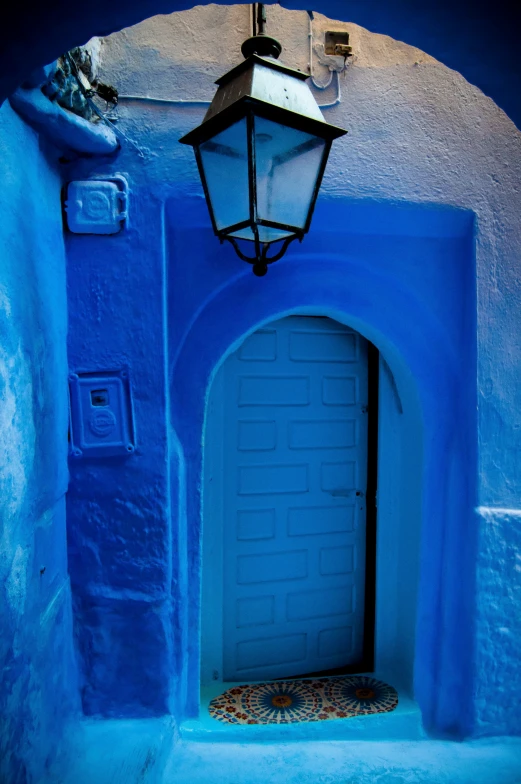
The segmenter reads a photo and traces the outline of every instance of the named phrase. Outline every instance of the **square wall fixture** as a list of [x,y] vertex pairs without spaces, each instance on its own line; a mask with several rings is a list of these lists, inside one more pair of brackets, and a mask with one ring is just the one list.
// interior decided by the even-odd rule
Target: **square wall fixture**
[[110,235],[118,233],[127,219],[128,186],[125,179],[118,175],[106,180],[94,178],[90,180],[70,182],[67,188],[67,197],[65,203],[65,208],[68,229],[73,233]]
[[100,457],[132,454],[135,450],[135,432],[131,392],[128,371],[124,369],[117,371],[104,371],[69,375],[71,452],[74,457]]

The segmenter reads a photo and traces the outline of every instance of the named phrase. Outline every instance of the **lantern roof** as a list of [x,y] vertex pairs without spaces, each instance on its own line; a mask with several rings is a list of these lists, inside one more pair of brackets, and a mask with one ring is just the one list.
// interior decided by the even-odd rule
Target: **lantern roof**
[[[265,276],[269,265],[282,257],[291,242],[302,239],[309,229],[314,207],[333,140],[347,132],[326,122],[306,81],[308,75],[278,62],[281,46],[278,41],[264,34],[265,13],[263,4],[257,4],[260,32],[245,41],[241,48],[245,60],[216,81],[218,89],[201,125],[179,140],[193,147],[214,231],[221,241],[229,241],[241,259],[252,264],[254,275]],[[254,255],[248,255],[244,244],[253,246]],[[274,246],[280,248],[268,256],[268,250]]]
[[183,143],[193,145],[212,136],[244,115],[249,105],[253,106],[255,113],[285,124],[331,140],[345,134],[345,130],[329,124],[325,120],[307,83],[308,75],[298,70],[288,67],[271,56],[262,56],[252,52],[246,59],[216,81],[218,88],[201,125],[179,140]]

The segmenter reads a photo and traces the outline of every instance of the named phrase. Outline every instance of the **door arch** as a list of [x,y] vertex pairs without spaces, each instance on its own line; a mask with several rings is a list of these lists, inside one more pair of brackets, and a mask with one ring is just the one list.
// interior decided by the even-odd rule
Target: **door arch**
[[[380,429],[387,427],[387,445],[398,445],[399,459],[389,459],[397,450],[379,450],[378,501],[377,606],[395,609],[384,617],[377,611],[375,649],[377,673],[382,660],[399,674],[392,682],[413,689],[427,730],[438,731],[450,721],[464,732],[468,724],[468,700],[471,696],[470,647],[453,646],[461,637],[463,607],[454,623],[447,623],[446,611],[468,591],[472,572],[462,569],[462,552],[457,539],[446,537],[447,528],[460,532],[465,524],[464,498],[454,498],[439,469],[448,452],[453,452],[453,475],[468,483],[466,453],[453,447],[455,428],[465,413],[465,397],[457,392],[468,382],[441,322],[410,289],[375,268],[371,272],[371,296],[364,294],[369,275],[363,260],[309,253],[301,266],[281,264],[277,275],[260,287],[245,273],[237,276],[208,298],[191,323],[171,363],[171,421],[175,438],[175,454],[172,463],[172,489],[179,494],[173,532],[177,545],[172,576],[186,600],[178,605],[174,616],[179,675],[174,696],[180,707],[180,718],[198,716],[200,695],[200,631],[203,500],[202,496],[203,438],[209,388],[221,364],[249,335],[274,319],[294,314],[326,315],[357,330],[380,350]],[[456,706],[452,698],[454,672],[461,673],[463,694]],[[386,405],[390,415],[381,417]]]
[[[368,419],[376,419],[377,411],[368,412],[368,341],[355,331],[326,317],[291,316],[269,323],[248,337],[223,363],[212,385],[207,408],[204,450],[201,682],[259,680],[329,671],[367,671],[372,669],[374,614],[374,480],[369,483],[371,496],[368,500]],[[371,531],[366,548],[367,501]],[[370,465],[376,469],[372,454]]]

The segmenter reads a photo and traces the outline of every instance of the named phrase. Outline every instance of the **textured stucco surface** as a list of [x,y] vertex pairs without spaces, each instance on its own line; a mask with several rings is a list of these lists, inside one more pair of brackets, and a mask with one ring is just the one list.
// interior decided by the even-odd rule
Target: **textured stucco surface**
[[[462,73],[472,83],[477,85],[496,101],[519,126],[521,115],[521,103],[518,89],[520,66],[517,54],[517,24],[519,20],[519,6],[504,0],[491,5],[483,0],[470,3],[465,0],[441,0],[435,3],[419,4],[413,0],[353,0],[347,9],[344,0],[318,0],[312,8],[334,19],[349,19],[375,32],[385,34],[431,53],[446,65]],[[83,43],[93,35],[105,35],[136,23],[154,14],[165,14],[192,7],[191,0],[114,0],[109,4],[99,0],[93,0],[87,5],[73,8],[63,0],[57,0],[51,4],[37,3],[31,0],[8,6],[0,49],[4,65],[0,70],[0,101],[26,79],[34,68],[53,61],[66,50]],[[299,0],[284,0],[285,8],[303,9]]]
[[[356,58],[341,81],[342,103],[327,111],[327,119],[351,131],[335,146],[310,237],[270,272],[263,290],[245,267],[212,237],[192,154],[176,140],[201,121],[205,106],[121,101],[117,126],[129,137],[117,158],[77,161],[59,171],[36,135],[5,104],[0,113],[3,153],[1,302],[2,312],[0,451],[3,515],[1,582],[4,607],[0,652],[6,668],[0,710],[4,718],[2,772],[7,781],[38,780],[75,706],[63,500],[67,482],[66,453],[65,263],[59,201],[61,181],[123,171],[130,181],[130,217],[126,231],[112,237],[68,236],[69,365],[76,372],[130,366],[139,445],[133,458],[72,462],[68,508],[69,566],[73,587],[84,712],[104,716],[152,716],[172,711],[181,718],[197,683],[197,598],[189,587],[200,574],[199,527],[201,428],[208,375],[224,352],[257,323],[306,301],[322,311],[331,307],[381,345],[393,367],[393,349],[413,371],[424,400],[431,462],[426,465],[423,538],[418,646],[419,696],[430,726],[449,734],[519,734],[520,567],[519,370],[521,364],[519,280],[521,135],[502,111],[464,78],[418,50],[350,24],[333,23],[351,32]],[[429,744],[366,746],[374,768],[363,758],[345,768],[345,745],[325,747],[223,748],[217,758],[211,745],[184,744],[168,764],[173,781],[207,780],[210,775],[267,781],[273,775],[330,782],[356,780],[517,782],[520,778],[516,744]],[[104,40],[101,53],[104,78],[125,93],[186,100],[209,100],[213,81],[238,60],[240,43],[249,31],[249,8],[211,6],[153,20]],[[269,7],[269,24],[283,44],[287,63],[307,68],[307,15]],[[110,733],[104,747],[113,762],[104,769],[143,781],[153,759],[129,731],[126,744]],[[64,781],[76,783],[94,770],[100,755],[91,735]],[[333,24],[316,15],[316,34]],[[317,95],[320,102],[336,98],[333,90]],[[164,737],[154,724],[152,746]],[[104,31],[119,18],[117,5]]]
[[69,365],[74,372],[130,367],[138,445],[132,458],[103,458],[70,461],[71,483],[68,498],[69,565],[74,596],[79,646],[85,670],[82,686],[84,711],[112,715],[157,715],[169,710],[171,625],[170,614],[172,560],[169,515],[168,436],[166,420],[165,345],[165,316],[163,310],[164,255],[162,249],[162,218],[159,198],[150,191],[142,191],[132,182],[132,204],[139,205],[125,234],[106,237],[68,235],[69,343]]
[[496,739],[462,744],[440,741],[402,742],[325,742],[251,744],[174,742],[172,730],[168,720],[144,720],[87,721],[71,739],[68,753],[53,766],[43,784],[103,784],[123,781],[127,784],[196,784],[242,782],[246,784],[390,784],[518,784],[521,780],[521,743],[519,739]]
[[[342,255],[357,247],[352,235],[377,233],[387,237],[399,256],[400,232],[421,235],[425,230],[415,213],[407,214],[407,204],[457,206],[475,215],[475,280],[469,280],[464,293],[451,280],[453,262],[426,267],[420,255],[408,274],[408,288],[426,284],[434,290],[439,332],[465,364],[468,387],[452,394],[462,395],[470,418],[465,425],[461,419],[455,434],[468,466],[467,487],[459,486],[445,462],[438,467],[440,481],[454,484],[455,497],[466,496],[469,506],[516,508],[520,506],[518,405],[521,352],[518,326],[521,292],[517,269],[521,240],[517,217],[520,209],[521,135],[500,109],[464,78],[427,55],[384,36],[374,35],[352,24],[334,22],[334,28],[350,30],[355,60],[340,80],[342,103],[325,111],[329,121],[349,129],[349,135],[335,144],[326,174],[320,203],[324,210],[305,242],[309,251],[327,247]],[[118,125],[138,147],[125,146],[117,165],[130,173],[134,192],[134,219],[147,225],[149,192],[165,203],[174,195],[186,208],[170,210],[167,225],[187,227],[184,239],[170,247],[170,270],[176,269],[169,288],[170,355],[175,357],[197,312],[237,275],[244,274],[237,259],[204,235],[205,209],[191,151],[177,144],[177,139],[201,120],[205,106],[121,101]],[[122,93],[183,101],[208,100],[214,92],[212,82],[239,59],[238,51],[249,25],[249,8],[212,6],[154,19],[103,40],[100,69],[106,81],[116,84]],[[498,602],[493,617],[473,610],[489,605],[494,584],[519,588],[520,574],[512,561],[490,561],[487,577],[474,584],[475,544],[486,545],[479,531],[482,517],[466,510],[464,528],[448,537],[449,547],[465,554],[461,567],[468,581],[460,605],[458,578],[440,578],[435,568],[423,568],[423,582],[435,593],[444,581],[444,624],[460,625],[469,635],[474,681],[476,732],[485,733],[516,731],[517,721],[511,714],[512,695],[521,693],[521,681],[516,657],[503,656],[493,683],[488,674],[489,663],[503,648],[498,630],[508,625],[513,640],[519,640],[520,630],[506,597]],[[159,229],[151,222],[138,241],[146,266],[128,263],[134,231],[108,241],[121,249],[117,257],[108,245],[92,239],[97,296],[84,303],[84,284],[72,292],[78,319],[72,338],[72,356],[94,358],[91,349],[98,339],[102,358],[112,361],[132,348],[119,345],[124,338],[111,330],[109,308],[123,301],[122,276],[128,276],[128,291],[149,272],[158,279],[156,254],[161,254]],[[304,70],[308,63],[307,15],[270,6],[267,23],[283,43],[285,61]],[[89,240],[73,240],[72,262],[87,275],[83,259]],[[441,655],[441,666],[457,685],[457,652]],[[472,329],[476,322],[477,358],[471,341],[457,348],[456,332]],[[373,228],[363,208],[373,203],[384,205]],[[165,346],[157,342],[153,347],[157,370],[165,358]],[[315,14],[315,36],[333,24]],[[404,211],[400,229],[385,205]],[[477,431],[471,420],[476,389],[479,401]],[[316,95],[320,103],[335,99],[335,88]],[[173,469],[172,494],[175,515],[177,473]],[[315,75],[322,81],[328,73],[319,63]],[[144,304],[152,298],[151,290],[141,288]],[[512,538],[518,535],[517,517],[513,516]],[[385,268],[385,250],[375,250]],[[448,411],[455,404],[449,398],[442,401]],[[131,494],[146,492],[135,483]],[[300,249],[289,254],[298,264]],[[331,223],[327,216],[334,213],[342,217]],[[174,585],[182,578],[177,573],[174,559]],[[205,274],[196,270],[204,257]],[[478,709],[491,701],[495,710]],[[451,233],[441,222],[437,232]],[[162,301],[157,291],[156,317]],[[469,653],[469,641],[458,643]],[[138,331],[135,347],[142,349]],[[337,235],[341,224],[346,236]],[[141,319],[149,318],[143,307]]]
[[[335,28],[350,30],[356,61],[341,78],[342,104],[327,111],[327,120],[350,130],[334,147],[323,185],[324,196],[450,204],[472,210],[476,215],[476,236],[479,416],[479,505],[518,508],[521,491],[519,457],[521,450],[517,413],[521,408],[516,370],[521,362],[521,341],[517,327],[521,303],[521,287],[518,276],[521,157],[521,135],[500,109],[461,76],[414,49],[384,36],[373,35],[352,24],[335,23]],[[102,71],[106,79],[119,83],[122,93],[191,100],[212,98],[214,80],[240,59],[239,48],[249,24],[248,7],[213,7],[153,19],[108,38],[102,48]],[[190,153],[178,147],[173,141],[200,121],[205,108],[126,103],[119,109],[147,161],[145,176],[151,183],[162,176],[163,188],[175,177],[187,191],[196,174]],[[307,70],[307,15],[270,6],[268,22],[283,44],[286,62]],[[328,26],[324,18],[316,15],[317,41]],[[325,94],[317,93],[319,102],[335,99],[334,87]],[[318,64],[318,78],[323,80],[328,72]],[[190,45],[177,48],[179,38]]]
[[[477,510],[477,523],[480,532],[477,582],[480,592],[477,613],[478,676],[476,680],[476,723],[478,731],[491,725],[495,727],[497,732],[521,735],[521,715],[518,691],[509,687],[504,672],[513,672],[519,664],[519,610],[521,598],[521,514],[519,510],[482,508]],[[499,692],[502,701],[496,702],[492,697]]]
[[7,104],[0,109],[1,170],[2,186],[0,194],[0,430],[0,668],[3,674],[0,695],[0,780],[8,784],[38,780],[46,763],[55,755],[63,726],[79,708],[72,652],[71,601],[67,570],[64,494],[67,488],[67,433],[65,256],[60,213],[60,180],[52,160],[56,153],[41,148],[36,133],[25,125]]

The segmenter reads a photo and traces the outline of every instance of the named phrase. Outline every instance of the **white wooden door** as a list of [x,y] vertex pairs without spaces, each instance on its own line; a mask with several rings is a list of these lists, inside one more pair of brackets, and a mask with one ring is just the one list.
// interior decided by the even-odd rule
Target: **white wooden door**
[[289,317],[269,325],[250,336],[225,363],[216,393],[223,398],[209,410],[222,413],[222,444],[207,444],[205,448],[218,450],[222,472],[212,480],[222,482],[222,562],[216,558],[217,580],[222,580],[222,645],[224,681],[261,680],[323,671],[355,663],[362,658],[364,614],[365,546],[365,498],[367,478],[367,342],[359,334],[327,318]]

